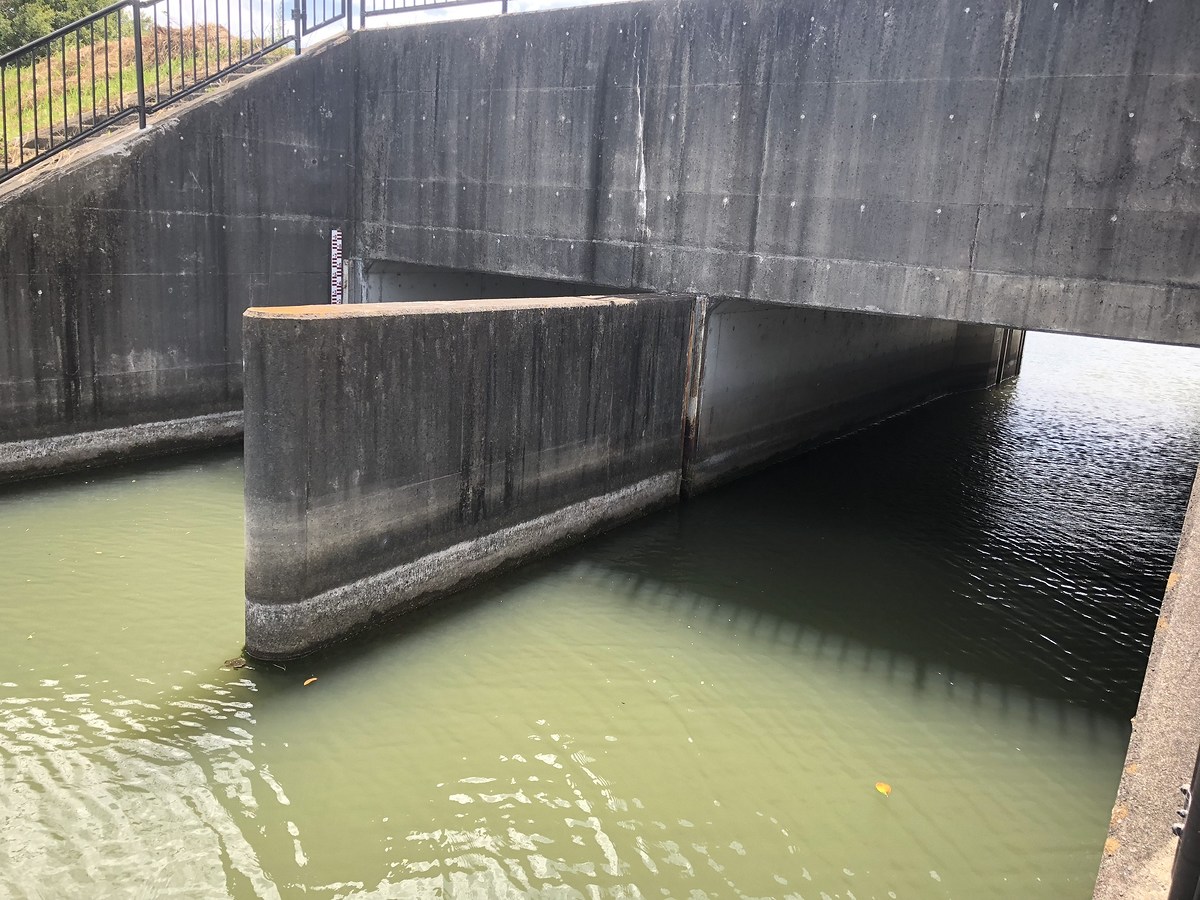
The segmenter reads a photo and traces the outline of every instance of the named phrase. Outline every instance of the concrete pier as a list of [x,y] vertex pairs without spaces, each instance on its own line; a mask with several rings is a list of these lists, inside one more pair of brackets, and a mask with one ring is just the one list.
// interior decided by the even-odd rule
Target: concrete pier
[[680,490],[680,441],[692,307],[689,299],[652,297],[382,304],[249,310],[245,320],[246,388],[246,536],[247,652],[264,659],[295,656],[367,624],[466,584],[483,574],[674,501]]
[[692,492],[956,389],[989,386],[1002,374],[1004,349],[1014,346],[1006,330],[678,296],[638,296],[394,303],[248,310],[245,317],[247,653],[264,658],[291,658],[468,584],[483,575],[678,500],[685,477]]

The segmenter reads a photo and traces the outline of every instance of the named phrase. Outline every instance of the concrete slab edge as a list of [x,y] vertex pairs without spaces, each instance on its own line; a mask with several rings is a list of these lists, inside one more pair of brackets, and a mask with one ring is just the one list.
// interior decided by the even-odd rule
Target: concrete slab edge
[[1118,788],[1094,894],[1095,900],[1151,900],[1167,897],[1178,840],[1170,826],[1181,821],[1176,812],[1184,800],[1179,787],[1191,781],[1200,743],[1200,477],[1194,483],[1180,542],[1157,625],[1122,776]]
[[450,547],[421,558],[294,603],[274,604],[260,603],[246,598],[246,653],[260,659],[291,659],[349,636],[382,619],[390,618],[463,588],[484,576],[562,547],[679,500],[680,473],[673,470],[640,481],[615,491],[584,500],[529,520]]
[[58,474],[90,467],[117,463],[140,458],[236,442],[242,438],[243,415],[240,410],[63,435],[0,444],[0,483]]

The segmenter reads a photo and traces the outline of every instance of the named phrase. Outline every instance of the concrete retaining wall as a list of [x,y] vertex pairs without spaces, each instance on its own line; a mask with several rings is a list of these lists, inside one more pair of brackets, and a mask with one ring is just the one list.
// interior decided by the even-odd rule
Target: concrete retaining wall
[[246,318],[246,529],[247,652],[265,658],[292,657],[362,626],[374,618],[406,609],[504,565],[673,501],[679,495],[681,435],[692,306],[689,300],[647,297],[383,304],[248,311]]
[[[1200,476],[1194,484],[1176,557],[1169,577],[1135,717],[1125,765],[1117,793],[1094,895],[1099,900],[1190,900],[1200,888],[1195,882],[1200,846],[1191,847],[1190,884],[1172,885],[1172,871],[1180,841],[1170,829],[1182,821],[1176,812],[1185,801],[1179,787],[1192,782],[1200,746]],[[1200,811],[1200,799],[1192,800],[1193,812]]]
[[353,199],[349,178],[355,105],[344,98],[354,80],[349,41],[343,40],[282,63],[157,117],[146,132],[131,131],[90,153],[90,143],[2,186],[0,195],[0,481],[241,437],[242,313],[247,307],[328,301],[330,229],[349,220]]
[[998,380],[1001,355],[1011,347],[1007,329],[940,321],[879,317],[724,299],[702,305],[703,348],[698,401],[684,480],[690,493],[849,432],[952,391],[993,386]]
[[1200,344],[1200,56],[1200,21],[1194,0],[964,3],[936,0],[884,5],[869,0],[649,0],[364,32],[330,43],[158,116],[148,131],[84,145],[0,189],[0,480],[228,436],[242,396],[238,316],[245,307],[324,301],[330,231],[344,226],[347,253],[367,274],[392,261],[620,289],[668,291],[1185,344]]

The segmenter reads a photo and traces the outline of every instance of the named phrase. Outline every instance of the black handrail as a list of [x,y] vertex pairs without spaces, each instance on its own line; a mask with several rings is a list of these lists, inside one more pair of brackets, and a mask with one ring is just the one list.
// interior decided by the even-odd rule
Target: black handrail
[[40,47],[73,31],[80,27],[100,20],[131,5],[131,0],[121,0],[115,3],[94,12],[74,22],[56,30],[47,35],[29,42],[15,49],[0,55],[0,64],[9,63]]
[[[290,44],[299,55],[303,36],[343,21],[347,30],[352,30],[352,0],[295,0],[287,15],[275,0],[120,0],[0,56],[0,182],[136,114],[142,129],[150,113],[205,88],[221,77],[277,53]],[[454,6],[496,4],[507,13],[509,0],[360,0],[359,11],[364,26],[368,16],[393,15]]]

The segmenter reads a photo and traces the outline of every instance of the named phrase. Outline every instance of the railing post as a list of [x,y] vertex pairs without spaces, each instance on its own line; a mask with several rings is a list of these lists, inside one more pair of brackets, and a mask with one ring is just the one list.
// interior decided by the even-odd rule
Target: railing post
[[301,54],[302,21],[303,17],[302,5],[303,0],[293,0],[293,7],[292,16],[294,23],[294,31],[295,35],[294,42],[294,50],[296,57]]
[[508,0],[501,0],[501,13],[508,13]]
[[353,6],[352,0],[344,0],[346,11],[346,28],[347,32],[353,32],[354,29],[352,12]]
[[147,114],[145,92],[145,83],[142,38],[141,5],[140,0],[132,0],[131,5],[133,20],[136,78],[138,98],[138,116],[140,129],[145,129],[147,124],[146,120]]

